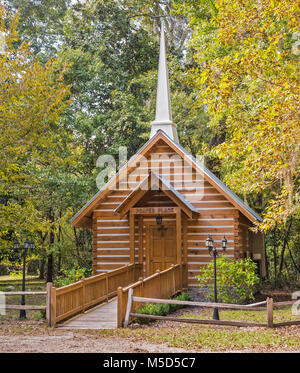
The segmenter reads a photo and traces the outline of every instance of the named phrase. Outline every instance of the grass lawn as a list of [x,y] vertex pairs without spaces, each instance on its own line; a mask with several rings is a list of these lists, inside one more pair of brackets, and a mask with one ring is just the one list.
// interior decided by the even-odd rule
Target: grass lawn
[[[223,320],[252,322],[255,323],[266,323],[267,316],[265,310],[260,311],[242,310],[219,310],[220,319]],[[279,322],[300,320],[300,315],[293,315],[292,313],[291,306],[274,307],[273,318],[274,323]],[[202,319],[206,319],[208,320],[212,318],[212,310],[204,309],[197,313],[189,312],[184,313],[180,316],[181,318]]]
[[112,335],[127,338],[138,341],[143,340],[154,343],[164,343],[172,347],[178,347],[190,350],[226,351],[243,350],[262,351],[260,352],[295,350],[300,351],[300,336],[299,327],[289,327],[277,329],[255,328],[241,328],[237,329],[232,327],[217,327],[202,325],[201,326],[193,324],[162,326],[158,323],[155,327],[145,327],[100,331],[95,331],[95,334],[108,336]]
[[[127,338],[138,341],[143,340],[154,343],[164,343],[171,347],[178,347],[193,350],[224,351],[245,350],[260,352],[285,351],[300,351],[300,326],[298,325],[271,329],[264,327],[240,327],[186,324],[169,321],[156,321],[150,324],[144,325],[132,324],[129,328],[125,329],[99,331],[95,331],[96,334],[103,335],[113,335]],[[257,322],[266,323],[266,311],[230,310],[219,310],[220,320]],[[204,309],[196,308],[184,308],[171,315],[179,318],[212,319],[212,309]],[[274,322],[278,322],[300,320],[300,315],[293,315],[291,311],[291,305],[274,309]]]
[[[9,275],[3,275],[1,276],[0,277],[0,286],[4,283],[12,283],[19,282],[23,279],[21,278],[16,278],[15,276]],[[38,280],[38,276],[34,275],[26,275],[26,282],[32,280]]]

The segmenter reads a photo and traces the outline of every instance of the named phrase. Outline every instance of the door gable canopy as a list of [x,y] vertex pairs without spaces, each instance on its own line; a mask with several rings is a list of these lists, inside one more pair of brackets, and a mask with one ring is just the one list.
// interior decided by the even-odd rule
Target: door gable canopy
[[127,197],[116,209],[115,212],[119,213],[122,218],[131,208],[135,206],[138,201],[150,190],[160,190],[166,195],[191,218],[198,216],[199,212],[190,202],[185,199],[183,195],[176,190],[174,188],[171,184],[159,175],[151,171],[146,178],[141,181],[140,183]]

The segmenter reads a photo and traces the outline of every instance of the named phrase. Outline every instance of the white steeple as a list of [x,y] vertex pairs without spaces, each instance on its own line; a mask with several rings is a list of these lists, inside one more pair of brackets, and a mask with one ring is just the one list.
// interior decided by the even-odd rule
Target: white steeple
[[156,113],[155,120],[151,122],[151,130],[150,139],[159,130],[163,130],[170,138],[178,142],[178,138],[176,126],[172,121],[171,103],[170,99],[169,86],[168,71],[166,59],[166,52],[164,31],[163,22],[161,28],[160,49],[159,64],[158,77],[157,90],[156,109]]

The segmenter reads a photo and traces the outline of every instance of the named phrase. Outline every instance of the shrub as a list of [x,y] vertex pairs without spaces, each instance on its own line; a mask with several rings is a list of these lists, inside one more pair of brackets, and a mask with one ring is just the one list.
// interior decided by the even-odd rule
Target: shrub
[[[185,307],[181,305],[174,305],[159,303],[161,304],[153,304],[147,303],[146,305],[136,311],[137,312],[135,313],[152,315],[165,316],[177,310],[178,309]],[[184,292],[173,298],[171,299],[178,300],[184,300],[188,301],[192,300],[190,296],[187,292]],[[137,318],[136,322],[137,322],[141,324],[146,324],[151,322],[154,320],[142,318]]]
[[78,281],[85,277],[87,274],[87,269],[85,268],[81,268],[77,265],[75,268],[62,270],[62,275],[57,277],[54,283],[56,287],[60,287],[65,286]]
[[[249,258],[241,260],[231,260],[225,256],[220,256],[217,260],[217,285],[218,301],[229,303],[237,303],[249,300],[254,298],[253,291],[255,285],[259,283],[259,278],[257,274],[256,264]],[[210,300],[214,300],[214,285],[213,281],[214,275],[214,265],[212,261],[203,269],[200,275],[196,276],[198,284],[201,288],[207,288],[208,293],[206,297]]]

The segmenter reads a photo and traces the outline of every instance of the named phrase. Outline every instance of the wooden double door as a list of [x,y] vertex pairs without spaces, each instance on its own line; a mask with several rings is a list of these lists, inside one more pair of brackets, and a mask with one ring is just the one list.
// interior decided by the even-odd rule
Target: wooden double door
[[148,242],[148,270],[147,268],[148,275],[153,274],[157,270],[163,270],[169,268],[173,264],[177,264],[177,252],[176,229],[175,225],[156,225],[149,225],[147,231],[149,239]]

